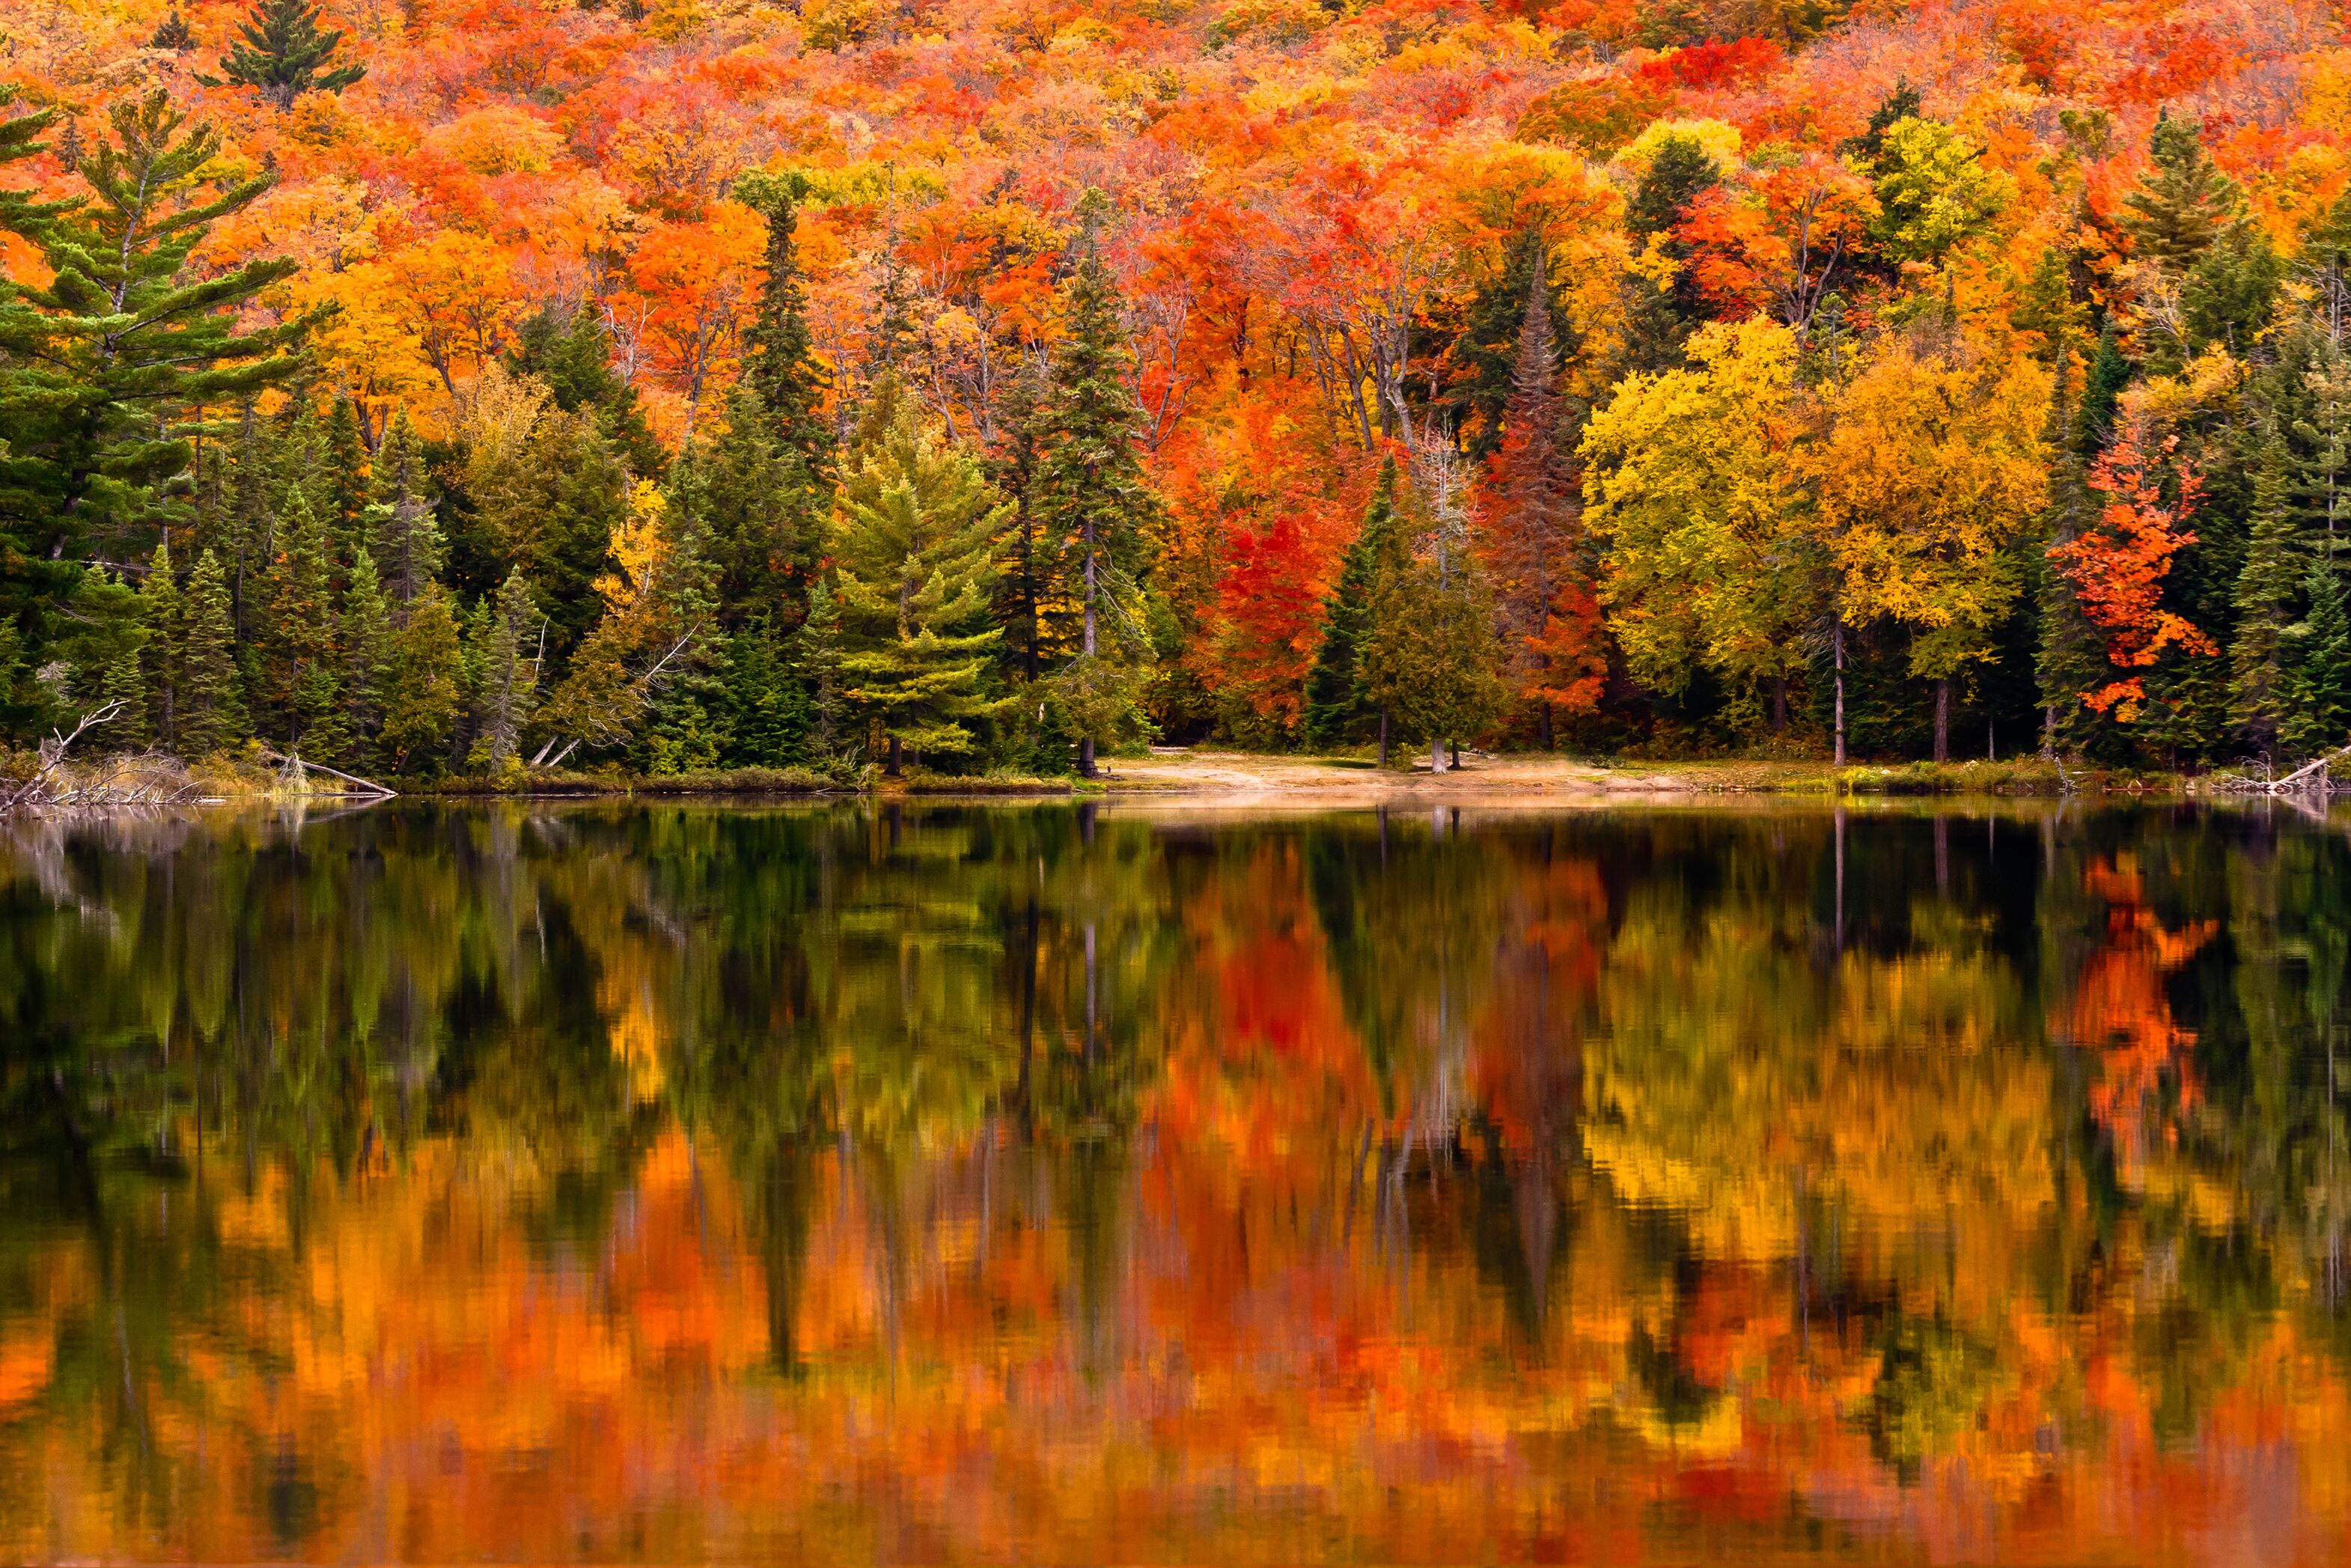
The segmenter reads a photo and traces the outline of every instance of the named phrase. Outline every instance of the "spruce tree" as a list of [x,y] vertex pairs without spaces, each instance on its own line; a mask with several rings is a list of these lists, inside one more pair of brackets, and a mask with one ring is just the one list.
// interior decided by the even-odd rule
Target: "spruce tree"
[[2284,270],[2263,228],[2247,214],[2237,185],[2213,163],[2203,146],[2196,120],[2160,114],[2150,139],[2151,167],[2124,202],[2128,210],[2120,225],[2131,239],[2133,258],[2153,271],[2156,286],[2172,295],[2173,307],[2153,318],[2151,365],[2168,373],[2215,341],[2241,353],[2267,319]]
[[[198,407],[220,407],[292,373],[290,349],[308,325],[303,318],[242,331],[236,312],[259,291],[293,272],[294,260],[262,260],[190,277],[190,259],[219,220],[243,210],[269,187],[270,180],[217,182],[222,142],[209,125],[191,127],[161,90],[111,109],[111,138],[78,162],[88,199],[63,210],[0,199],[0,223],[38,250],[47,281],[14,289],[0,303],[0,616],[19,616],[68,588],[85,539],[126,549],[163,515],[162,492],[183,485],[192,461],[190,417]],[[11,126],[0,126],[0,156],[27,145]]]
[[803,760],[810,723],[810,695],[788,652],[789,643],[778,633],[770,618],[762,614],[729,636],[729,762],[735,766],[779,767]]
[[1141,722],[1140,698],[1153,662],[1140,585],[1160,520],[1159,503],[1145,483],[1136,445],[1143,417],[1125,380],[1128,366],[1117,287],[1089,231],[1081,240],[1078,262],[1061,301],[1062,337],[1054,352],[1047,389],[1032,424],[1040,455],[1026,502],[1054,571],[1045,620],[1052,643],[1066,654],[1053,679],[1080,737],[1080,772],[1092,777],[1097,746]]
[[395,415],[372,467],[374,497],[366,509],[368,545],[392,604],[402,611],[428,587],[439,580],[445,549],[429,494],[430,482],[421,441],[404,411]]
[[1324,605],[1322,639],[1307,680],[1305,729],[1310,745],[1324,747],[1359,742],[1377,718],[1371,707],[1362,666],[1362,646],[1370,626],[1371,601],[1382,562],[1389,551],[1395,528],[1394,511],[1396,469],[1393,456],[1384,462],[1364,522],[1343,556],[1340,573]]
[[843,459],[832,555],[841,619],[843,695],[876,716],[886,740],[888,774],[899,775],[904,753],[962,758],[979,748],[974,727],[1001,713],[1008,700],[987,692],[987,673],[1003,633],[988,615],[997,536],[1012,511],[989,486],[977,456],[923,427],[914,402],[886,381],[878,390],[856,445]]
[[759,617],[794,625],[804,612],[807,591],[821,551],[824,503],[799,453],[778,439],[759,392],[738,386],[729,398],[723,427],[715,441],[677,464],[671,476],[671,504],[694,513],[704,533],[715,576],[714,595],[720,623],[731,632]]
[[591,308],[565,312],[549,308],[533,315],[522,323],[509,364],[515,374],[533,377],[546,386],[558,409],[567,413],[587,413],[630,472],[639,478],[659,479],[667,468],[667,453],[647,422],[636,388],[611,368],[610,337],[600,316]]
[[810,481],[818,481],[831,468],[832,436],[822,413],[827,377],[816,358],[806,318],[806,293],[794,241],[798,205],[807,196],[807,180],[798,174],[772,175],[756,172],[737,181],[734,194],[766,218],[768,233],[762,288],[756,315],[748,331],[743,382],[757,393],[769,429],[781,446],[796,454]]
[[66,607],[73,628],[63,647],[72,674],[71,696],[84,712],[119,702],[120,709],[99,742],[109,749],[133,749],[148,741],[146,687],[142,653],[151,639],[144,603],[138,592],[101,565],[84,571]]
[[1368,694],[1403,735],[1428,742],[1433,772],[1445,770],[1445,744],[1472,737],[1494,720],[1505,701],[1506,688],[1498,670],[1491,602],[1476,554],[1468,548],[1468,532],[1440,489],[1425,547],[1410,556],[1395,549],[1379,575],[1372,599],[1372,626],[1361,654]]
[[1679,366],[1689,334],[1710,312],[1693,275],[1690,247],[1677,231],[1697,198],[1719,182],[1720,175],[1711,157],[1694,137],[1676,133],[1662,140],[1626,204],[1625,231],[1636,248],[1651,248],[1676,269],[1671,283],[1662,287],[1645,275],[1630,277],[1626,346],[1631,369],[1656,371]]
[[[319,28],[320,12],[309,0],[258,0],[240,31],[240,39],[219,62],[226,84],[254,88],[280,110],[289,110],[298,96],[310,90],[337,93],[365,77],[365,67],[355,65],[334,66],[330,63],[345,35],[340,30]],[[222,80],[199,77],[207,86],[222,86]]]
[[496,778],[518,761],[521,733],[530,716],[538,672],[528,646],[538,618],[525,578],[516,570],[502,586],[490,615],[488,635],[477,659],[475,730],[472,764]]
[[2311,608],[2299,633],[2290,688],[2289,714],[2282,738],[2289,758],[2308,758],[2351,742],[2351,609],[2347,609],[2340,577],[2331,557],[2323,554],[2312,560],[2303,583]]
[[389,602],[371,553],[362,546],[354,558],[343,600],[342,632],[344,664],[341,685],[343,754],[354,767],[364,768],[375,765],[375,739],[382,726],[383,689],[391,664],[393,635]]
[[2331,550],[2351,539],[2340,537],[2351,533],[2351,357],[2329,337],[2320,336],[2304,378],[2305,414],[2293,422],[2292,491],[2305,528],[2320,535],[2325,548]]
[[340,752],[338,629],[326,539],[306,496],[296,490],[277,529],[277,551],[264,585],[266,608],[259,648],[268,733],[293,754],[309,743],[319,760],[331,760],[329,752]]
[[200,758],[223,750],[243,735],[246,722],[235,664],[231,604],[225,574],[216,550],[207,549],[201,553],[188,583],[183,614],[183,632],[179,663],[178,722],[180,747],[190,757]]
[[2083,695],[2105,685],[2109,667],[2102,641],[2082,610],[2074,587],[2048,553],[2079,539],[2093,515],[2079,416],[2072,408],[2070,343],[2061,338],[2054,346],[2055,377],[2048,425],[2050,445],[2055,458],[2043,533],[2043,546],[2032,563],[2036,597],[2038,652],[2035,666],[2043,711],[2043,751],[2048,755],[2085,750],[2098,732],[2100,716],[2085,705]]
[[141,588],[148,641],[144,655],[146,704],[152,737],[161,747],[170,750],[179,744],[177,723],[181,655],[184,641],[182,598],[174,578],[167,537],[159,542]]
[[2265,752],[2279,740],[2292,697],[2283,654],[2297,584],[2294,564],[2297,529],[2288,497],[2286,460],[2283,441],[2273,432],[2262,444],[2250,538],[2231,598],[2237,631],[2231,647],[2231,716],[2235,728],[2252,744]]
[[463,706],[465,692],[460,671],[463,651],[455,616],[446,591],[435,584],[420,594],[392,640],[391,669],[384,688],[384,720],[379,741],[380,752],[397,772],[431,775],[440,769]]
[[366,542],[364,518],[371,497],[369,461],[355,405],[348,397],[337,397],[323,429],[323,464],[319,480],[321,517],[335,546],[338,565],[347,564]]
[[808,615],[796,634],[796,664],[809,699],[806,758],[812,766],[829,768],[844,761],[843,699],[844,677],[841,666],[841,620],[838,598],[829,577],[820,577],[811,591]]

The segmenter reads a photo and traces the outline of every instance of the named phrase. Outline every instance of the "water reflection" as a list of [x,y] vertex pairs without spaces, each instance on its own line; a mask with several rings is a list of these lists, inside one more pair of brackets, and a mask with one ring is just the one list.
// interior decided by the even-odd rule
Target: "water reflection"
[[1135,1561],[1468,1558],[2325,1562],[2351,1549],[2340,989],[2351,938],[2351,852],[2341,827],[2262,814],[1771,810],[1216,821],[1113,809],[501,808],[13,828],[0,874],[0,1556]]

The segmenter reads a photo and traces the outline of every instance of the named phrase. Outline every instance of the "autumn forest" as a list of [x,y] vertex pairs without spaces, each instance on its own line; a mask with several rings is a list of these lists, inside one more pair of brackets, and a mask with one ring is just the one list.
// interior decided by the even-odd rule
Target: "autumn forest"
[[1149,739],[1407,756],[1435,745],[1885,758],[2048,753],[2142,767],[2299,758],[2351,736],[2351,631],[2335,547],[2346,474],[2351,56],[2327,7],[2221,0],[1568,0],[1549,8],[1454,0],[951,1],[444,0],[64,6],[9,4],[0,201],[0,722],[19,745],[104,707],[106,745],[198,756],[266,747],[381,775],[510,777],[534,767],[1067,773]]

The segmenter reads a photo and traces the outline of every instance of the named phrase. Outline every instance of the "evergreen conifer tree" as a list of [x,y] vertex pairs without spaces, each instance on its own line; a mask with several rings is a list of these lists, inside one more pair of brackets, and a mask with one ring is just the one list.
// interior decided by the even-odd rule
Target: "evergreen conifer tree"
[[877,717],[886,740],[888,773],[900,773],[904,752],[958,758],[977,751],[980,738],[971,727],[1001,713],[1008,700],[987,693],[987,673],[1003,632],[987,616],[998,534],[1012,511],[989,486],[977,457],[923,427],[914,402],[886,381],[878,390],[855,448],[843,460],[832,556],[841,614],[843,695]]
[[85,712],[115,702],[122,706],[100,742],[110,749],[134,749],[149,739],[142,653],[150,640],[145,606],[138,592],[102,566],[86,570],[68,603],[68,613],[73,627],[63,649],[72,674],[71,695]]
[[291,754],[310,744],[314,757],[324,761],[340,752],[338,628],[326,538],[306,497],[296,490],[277,530],[277,549],[264,586],[267,607],[259,647],[269,732]]
[[716,576],[713,591],[720,623],[731,631],[759,616],[793,625],[805,612],[806,594],[821,550],[822,525],[818,495],[799,452],[778,440],[758,392],[739,386],[729,398],[724,424],[716,440],[677,465],[672,476],[672,506],[693,512],[700,524]]
[[2055,343],[2055,375],[2049,417],[2050,447],[2055,457],[2041,549],[2032,563],[2039,638],[2036,672],[2043,711],[2043,750],[2049,755],[2085,750],[2097,731],[2099,717],[2082,699],[2105,683],[2107,663],[2102,642],[2083,612],[2074,586],[2048,552],[2070,545],[2080,537],[2093,513],[2079,421],[2071,398],[2070,343]]
[[516,374],[532,376],[546,386],[558,409],[567,413],[587,413],[632,475],[658,480],[666,469],[667,454],[646,419],[637,390],[611,367],[610,336],[595,310],[584,308],[568,313],[548,309],[527,319],[520,329],[510,365]]
[[445,757],[464,703],[463,651],[455,612],[446,591],[435,583],[420,594],[392,640],[391,669],[384,689],[384,718],[378,748],[397,772],[427,774],[436,773]]
[[187,586],[183,614],[183,635],[180,653],[178,704],[179,747],[189,756],[200,758],[220,751],[242,736],[246,723],[235,662],[232,612],[226,578],[217,552],[207,548],[199,557]]
[[152,735],[159,745],[168,750],[178,746],[178,694],[181,676],[180,664],[184,640],[182,598],[174,578],[167,537],[159,542],[141,588],[148,640],[144,654],[146,705]]
[[796,634],[798,671],[808,695],[807,759],[820,768],[843,762],[843,674],[841,666],[841,620],[838,598],[829,577],[820,577],[811,591],[808,615]]
[[1359,742],[1377,718],[1370,705],[1362,662],[1362,645],[1370,625],[1372,594],[1395,531],[1394,511],[1396,471],[1393,457],[1384,461],[1364,523],[1343,556],[1340,572],[1324,607],[1322,641],[1307,679],[1305,728],[1310,745],[1326,747]]
[[748,332],[744,382],[757,393],[769,430],[781,446],[796,454],[811,482],[819,482],[831,465],[833,437],[821,412],[827,380],[815,354],[806,318],[807,299],[794,242],[798,206],[807,194],[807,182],[798,174],[777,176],[754,172],[737,182],[734,194],[767,219],[768,235],[762,287],[757,312]]
[[374,765],[374,740],[381,729],[383,690],[392,660],[393,632],[388,602],[372,554],[362,546],[353,559],[343,601],[342,632],[344,664],[341,685],[343,753],[354,766],[364,768]]
[[[270,185],[268,178],[216,183],[222,141],[209,126],[190,127],[161,90],[111,109],[111,137],[78,162],[89,199],[60,211],[17,198],[0,200],[0,224],[38,249],[48,280],[14,289],[0,304],[0,555],[12,565],[0,578],[0,616],[21,616],[68,585],[84,539],[128,549],[142,526],[158,520],[160,489],[182,483],[193,459],[187,420],[199,406],[219,406],[290,374],[297,361],[285,352],[308,327],[305,318],[241,331],[235,314],[253,295],[293,272],[294,260],[261,260],[190,278],[189,260],[217,221],[244,209]],[[12,125],[0,128],[0,156],[28,145]]]
[[323,471],[320,476],[322,519],[334,544],[338,565],[346,565],[367,542],[363,519],[371,497],[368,457],[355,406],[348,397],[337,397],[323,429]]
[[404,411],[394,416],[373,465],[374,497],[366,509],[368,545],[392,606],[403,611],[428,586],[439,580],[445,551],[429,493],[429,478],[420,439]]
[[1045,619],[1054,645],[1068,652],[1055,677],[1062,702],[1080,735],[1080,771],[1092,777],[1097,746],[1141,721],[1140,698],[1153,659],[1139,583],[1160,521],[1159,503],[1145,483],[1135,444],[1143,418],[1123,375],[1128,364],[1116,285],[1089,232],[1061,303],[1063,336],[1054,352],[1047,391],[1033,423],[1040,455],[1026,505],[1056,570]]
[[[334,66],[330,63],[345,35],[340,29],[320,29],[320,12],[309,0],[258,0],[230,52],[219,61],[225,83],[253,88],[280,110],[288,110],[301,94],[313,90],[336,93],[363,78],[366,68],[357,65]],[[211,87],[222,85],[219,79],[198,78]]]
[[1474,737],[1496,717],[1506,695],[1499,671],[1490,601],[1476,555],[1468,547],[1467,528],[1448,515],[1452,507],[1440,489],[1426,549],[1410,557],[1395,551],[1376,581],[1372,602],[1372,626],[1361,654],[1369,694],[1404,735],[1428,742],[1433,772],[1446,769],[1446,744]]
[[1625,229],[1635,247],[1653,247],[1659,257],[1675,265],[1674,279],[1663,287],[1645,275],[1631,277],[1626,343],[1632,369],[1655,371],[1679,366],[1690,331],[1709,314],[1690,267],[1691,250],[1677,231],[1698,196],[1719,182],[1720,174],[1710,156],[1694,137],[1674,133],[1663,139],[1625,206]]
[[516,570],[502,586],[489,617],[488,634],[478,659],[474,764],[496,778],[518,761],[521,733],[530,717],[537,674],[528,643],[538,618],[526,580]]
[[2288,494],[2286,455],[2282,439],[2273,432],[2262,444],[2250,537],[2232,597],[2236,632],[2231,648],[2231,718],[2237,730],[2256,747],[2265,750],[2279,740],[2291,698],[2283,650],[2297,587],[2294,565],[2296,526]]
[[2351,741],[2351,609],[2347,609],[2340,576],[2330,556],[2321,555],[2312,560],[2303,584],[2311,610],[2299,632],[2290,688],[2291,701],[2282,738],[2289,758],[2307,758]]

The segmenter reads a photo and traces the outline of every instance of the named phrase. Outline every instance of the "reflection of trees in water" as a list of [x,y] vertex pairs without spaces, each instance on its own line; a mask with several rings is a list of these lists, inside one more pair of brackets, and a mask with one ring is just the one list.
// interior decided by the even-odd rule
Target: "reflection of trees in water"
[[[2118,1356],[2142,1382],[2154,1438],[2191,1439],[2273,1342],[2281,1305],[2340,1354],[2345,1181],[2338,998],[2351,920],[2341,839],[2256,818],[1967,820],[1822,811],[1461,823],[1415,813],[1196,830],[1079,809],[754,810],[508,808],[375,811],[291,833],[249,820],[22,830],[0,850],[0,1321],[47,1323],[37,1407],[99,1432],[123,1516],[166,1521],[196,1477],[170,1432],[196,1418],[235,1430],[250,1511],[292,1552],[352,1487],[346,1437],[316,1411],[223,1406],[220,1357],[264,1385],[290,1375],[283,1312],[331,1315],[288,1281],[322,1268],[319,1213],[453,1159],[549,1266],[596,1272],[635,1214],[647,1160],[676,1134],[737,1203],[768,1368],[807,1386],[867,1353],[911,1389],[966,1335],[1032,1333],[1104,1410],[1154,1407],[1136,1369],[1186,1367],[1317,1301],[1370,1332],[1463,1347],[1448,1385],[1473,1406],[1507,1369],[1678,1449],[1731,1441],[1763,1390],[1779,1421],[1836,1427],[1897,1477],[2013,1431],[2042,1451],[2093,1442],[2122,1418],[2085,1389],[2089,1363]],[[2071,1328],[2024,1333],[2019,1302]]]

